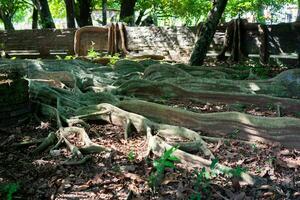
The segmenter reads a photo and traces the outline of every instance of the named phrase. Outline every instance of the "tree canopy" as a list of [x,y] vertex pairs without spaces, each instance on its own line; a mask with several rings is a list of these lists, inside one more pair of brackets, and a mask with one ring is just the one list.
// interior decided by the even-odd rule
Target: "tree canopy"
[[[134,4],[132,4],[134,11],[134,15],[135,25],[141,25],[143,20],[150,19],[158,19],[162,21],[173,19],[181,22],[181,24],[191,25],[195,25],[206,19],[211,8],[212,4],[212,0],[176,0],[172,1],[166,0],[134,0]],[[268,9],[272,13],[274,13],[287,4],[291,4],[298,5],[298,0],[230,0],[227,5],[223,16],[222,21],[228,20],[239,16],[243,16],[243,14],[250,13],[254,15],[256,20],[260,22],[265,22],[264,13],[264,9]],[[14,29],[13,23],[25,18],[31,18],[32,9],[35,1],[29,0],[0,0],[0,20],[4,25],[6,29]],[[50,14],[56,19],[62,19],[66,17],[66,6],[64,1],[56,0],[46,0],[42,2],[48,2],[50,10]],[[90,15],[92,11],[102,9],[102,0],[91,0],[87,1],[75,0],[69,0],[75,3],[75,11],[77,22],[80,11],[85,8],[79,6],[82,2],[86,2],[90,10],[86,15]],[[122,0],[107,0],[106,3],[108,9],[122,10]],[[124,1],[124,5],[127,5],[126,10],[129,6],[127,1]],[[84,21],[81,25],[86,25]]]

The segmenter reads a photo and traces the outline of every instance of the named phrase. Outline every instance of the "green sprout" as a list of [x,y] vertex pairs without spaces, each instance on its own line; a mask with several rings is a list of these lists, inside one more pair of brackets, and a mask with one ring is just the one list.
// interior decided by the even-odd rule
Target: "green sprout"
[[179,148],[177,147],[172,147],[164,152],[162,156],[158,159],[153,161],[153,165],[155,170],[150,174],[149,181],[149,186],[155,191],[156,188],[163,177],[164,175],[165,169],[168,168],[174,169],[175,168],[175,164],[173,163],[180,161],[180,159],[172,154]]
[[95,46],[95,42],[91,41],[91,45],[89,49],[88,50],[87,57],[91,59],[94,59],[98,57],[100,55],[95,51],[94,44]]
[[133,162],[135,158],[135,154],[133,150],[130,150],[129,154],[128,152],[128,160],[131,162]]
[[20,184],[18,183],[10,183],[8,184],[4,184],[0,185],[0,192],[2,193],[6,193],[7,195],[7,200],[12,200],[13,198],[13,193],[18,192],[16,191],[20,189]]
[[190,196],[190,200],[199,200],[204,199],[201,197],[206,196],[206,197],[210,194],[209,192],[209,188],[211,181],[212,178],[216,177],[218,173],[216,167],[219,161],[216,157],[216,159],[213,159],[211,164],[210,165],[210,171],[208,171],[204,166],[201,171],[195,170],[196,180],[194,187],[194,191],[197,191]]

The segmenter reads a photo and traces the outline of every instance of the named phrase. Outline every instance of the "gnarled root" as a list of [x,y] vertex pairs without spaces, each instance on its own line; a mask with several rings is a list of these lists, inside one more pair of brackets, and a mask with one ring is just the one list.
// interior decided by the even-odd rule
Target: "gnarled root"
[[[128,112],[121,109],[112,105],[104,103],[104,104],[89,106],[82,108],[77,111],[77,115],[74,119],[91,120],[103,120],[114,125],[126,127],[129,120],[133,127],[140,133],[147,134],[148,150],[159,156],[163,154],[165,150],[171,148],[172,146],[162,139],[161,136],[166,137],[171,136],[175,136],[182,137],[189,140],[197,142],[204,155],[213,158],[214,156],[211,152],[207,147],[206,143],[202,139],[200,135],[193,131],[183,127],[174,126],[170,125],[162,124],[154,122],[140,115]],[[180,162],[188,164],[189,166],[198,167],[207,167],[209,171],[209,167],[212,161],[195,155],[190,154],[178,149],[173,154],[179,158],[180,158]],[[241,177],[246,183],[251,184],[255,184],[257,179],[247,173],[243,173]],[[223,172],[226,171],[228,172],[232,169],[218,163],[216,169]]]

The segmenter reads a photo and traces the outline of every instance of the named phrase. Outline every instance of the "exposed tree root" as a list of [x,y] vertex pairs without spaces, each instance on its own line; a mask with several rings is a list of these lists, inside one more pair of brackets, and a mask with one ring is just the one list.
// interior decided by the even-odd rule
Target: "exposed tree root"
[[[197,133],[191,130],[181,127],[167,125],[155,123],[142,116],[127,112],[120,109],[119,108],[109,104],[100,104],[98,105],[85,107],[78,110],[77,113],[79,114],[76,118],[87,120],[94,120],[99,119],[104,120],[113,124],[116,125],[125,127],[125,133],[129,122],[138,132],[147,133],[147,129],[154,131],[158,134],[162,133],[165,134],[170,134],[186,138],[190,140],[197,141],[200,143],[199,147],[203,152],[205,156],[209,156],[214,158],[213,154],[211,153],[206,144]],[[126,138],[126,133],[125,136]]]
[[[86,154],[93,153],[98,153],[103,151],[106,150],[105,148],[91,141],[88,135],[84,129],[83,128],[73,127],[65,127],[67,128],[62,128],[61,132],[60,130],[60,134],[64,139],[66,141],[68,140],[66,139],[69,134],[78,134],[78,138],[82,141],[84,145],[80,147],[78,147],[78,151],[79,151]],[[72,148],[77,148],[72,146],[74,146],[75,145],[67,144]],[[78,152],[79,153],[75,153],[75,155],[80,153]],[[76,150],[77,152],[77,149]]]
[[298,141],[300,140],[300,133],[296,130],[300,130],[300,120],[295,118],[282,117],[280,118],[272,118],[258,117],[236,112],[213,113],[209,114],[200,114],[158,104],[137,100],[130,100],[128,101],[121,101],[117,106],[125,110],[145,116],[156,121],[168,124],[181,126],[189,128],[193,130],[206,132],[210,135],[237,138],[253,142],[257,141],[271,143],[278,142],[287,147],[300,149],[300,145]]
[[[77,112],[78,115],[74,118],[86,120],[103,120],[115,125],[120,126],[126,127],[128,121],[130,121],[136,130],[140,133],[147,134],[148,147],[152,152],[159,156],[163,154],[165,150],[173,147],[159,137],[161,135],[169,135],[185,137],[186,138],[197,143],[204,154],[204,156],[209,156],[212,158],[214,157],[210,150],[207,148],[206,144],[202,139],[200,135],[195,132],[185,128],[177,126],[173,126],[154,122],[140,115],[124,111],[119,108],[109,104],[101,104],[93,106],[89,106],[79,109]],[[198,156],[193,155],[180,150],[175,150],[174,155],[178,157],[182,163],[185,163],[193,167],[210,167],[211,161]],[[249,184],[254,184],[256,180],[248,174],[244,173],[242,176],[243,180]],[[222,172],[230,172],[231,168],[218,164],[216,168]]]
[[[220,138],[214,139],[210,136],[223,137],[230,137],[222,140],[240,139],[245,143],[259,141],[272,143],[279,142],[287,147],[300,149],[298,129],[300,130],[300,119],[283,117],[279,118],[270,118],[256,117],[236,112],[205,114],[199,114],[139,100],[124,100],[132,96],[141,97],[148,100],[174,98],[210,102],[253,104],[266,107],[272,104],[277,106],[279,115],[284,111],[300,112],[300,101],[292,98],[299,98],[299,69],[286,72],[266,81],[230,80],[238,77],[239,73],[235,73],[233,69],[221,69],[195,68],[184,65],[162,65],[150,66],[152,61],[135,62],[126,60],[117,62],[113,69],[77,60],[71,61],[59,61],[60,72],[57,71],[57,61],[27,61],[17,62],[18,66],[25,63],[29,69],[30,93],[32,101],[37,105],[37,110],[49,119],[57,122],[58,131],[52,133],[32,152],[36,154],[53,146],[51,150],[57,149],[63,142],[72,153],[72,159],[61,163],[67,165],[83,164],[91,158],[88,154],[109,150],[91,141],[86,131],[89,129],[88,120],[102,120],[115,125],[124,127],[124,139],[130,139],[132,131],[147,135],[147,156],[151,150],[156,155],[162,155],[166,149],[179,145],[179,149],[174,154],[190,167],[209,167],[214,156],[211,150],[207,147],[206,140],[220,140]],[[258,178],[245,173],[241,177],[249,184],[257,183]],[[217,168],[220,172],[229,171],[232,169],[221,164],[217,164]],[[191,154],[184,151],[197,151],[202,153],[202,157]],[[74,134],[79,143],[72,143],[71,138]],[[203,137],[197,132],[204,132],[210,137]],[[247,70],[242,76],[250,75]],[[174,142],[173,138],[181,138]]]
[[31,153],[36,154],[37,154],[43,151],[53,144],[54,144],[57,139],[57,137],[56,133],[52,132],[51,132],[37,148]]
[[11,148],[17,148],[26,147],[28,146],[42,143],[45,139],[46,138],[42,138],[40,139],[34,140],[21,142],[19,143],[15,143],[9,146]]
[[71,160],[67,160],[62,162],[61,164],[64,165],[79,165],[84,164],[92,158],[92,156],[90,155],[88,155],[82,158],[82,159],[77,161]]
[[261,94],[252,94],[229,92],[216,92],[205,90],[201,90],[193,91],[181,88],[177,85],[163,82],[156,82],[141,80],[132,80],[127,82],[122,85],[116,90],[116,94],[125,95],[132,95],[146,99],[152,100],[160,98],[173,99],[171,98],[182,99],[196,100],[204,102],[224,103],[233,104],[238,103],[252,105],[252,104],[257,105],[261,107],[267,107],[271,105],[279,105],[285,111],[291,112],[291,113],[300,111],[300,100],[293,99],[287,98],[282,98]]

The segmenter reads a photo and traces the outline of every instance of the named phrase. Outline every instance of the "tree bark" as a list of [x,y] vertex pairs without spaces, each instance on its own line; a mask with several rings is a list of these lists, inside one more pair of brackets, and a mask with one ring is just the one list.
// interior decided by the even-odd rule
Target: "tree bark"
[[38,10],[34,7],[33,6],[32,20],[32,29],[37,29],[38,27]]
[[145,10],[140,10],[139,15],[135,23],[138,27],[140,24],[141,24],[143,16],[144,16],[145,12]]
[[33,0],[34,5],[35,4],[40,16],[41,22],[42,27],[45,28],[55,28],[55,26],[50,10],[47,0]]
[[200,34],[199,38],[196,43],[190,59],[190,64],[193,65],[199,65],[199,66],[203,64],[209,46],[212,41],[214,35],[216,31],[217,26],[219,22],[227,4],[228,0],[219,0],[214,2],[213,8],[210,12],[207,21],[206,21],[202,31]]
[[3,21],[5,30],[14,30],[14,27],[12,22],[12,18],[14,13],[5,13],[5,11],[0,10],[0,19]]
[[269,59],[270,55],[268,49],[268,30],[266,25],[262,24],[258,25],[259,36],[260,44],[259,50],[260,60],[260,64],[263,65],[267,65],[269,63]]
[[5,30],[14,30],[14,28],[11,17],[6,17],[6,16],[2,18],[4,25]]
[[[300,39],[300,33],[298,33],[297,36],[298,44],[297,42],[296,49],[297,47],[296,51],[298,55],[298,59],[297,66],[300,67],[300,47],[299,43]],[[295,23],[296,21],[295,25],[300,23],[300,0],[297,1],[298,5],[297,17]]]
[[298,2],[298,10],[297,15],[296,22],[300,22],[300,0],[296,1]]
[[70,28],[74,28],[76,27],[75,20],[75,9],[74,0],[64,0],[65,2],[66,7],[67,21],[67,27]]
[[127,23],[129,25],[134,25],[134,9],[136,2],[136,0],[122,0],[121,3],[120,20],[121,21]]
[[102,25],[106,25],[107,23],[107,0],[102,0]]
[[87,26],[92,25],[92,21],[91,14],[92,10],[91,9],[91,0],[78,0],[78,2],[76,6],[77,8],[77,12],[75,12],[76,16],[76,20],[79,27]]
[[264,8],[262,0],[259,0],[258,3],[257,8],[256,19],[257,17],[257,22],[265,24],[264,12]]

